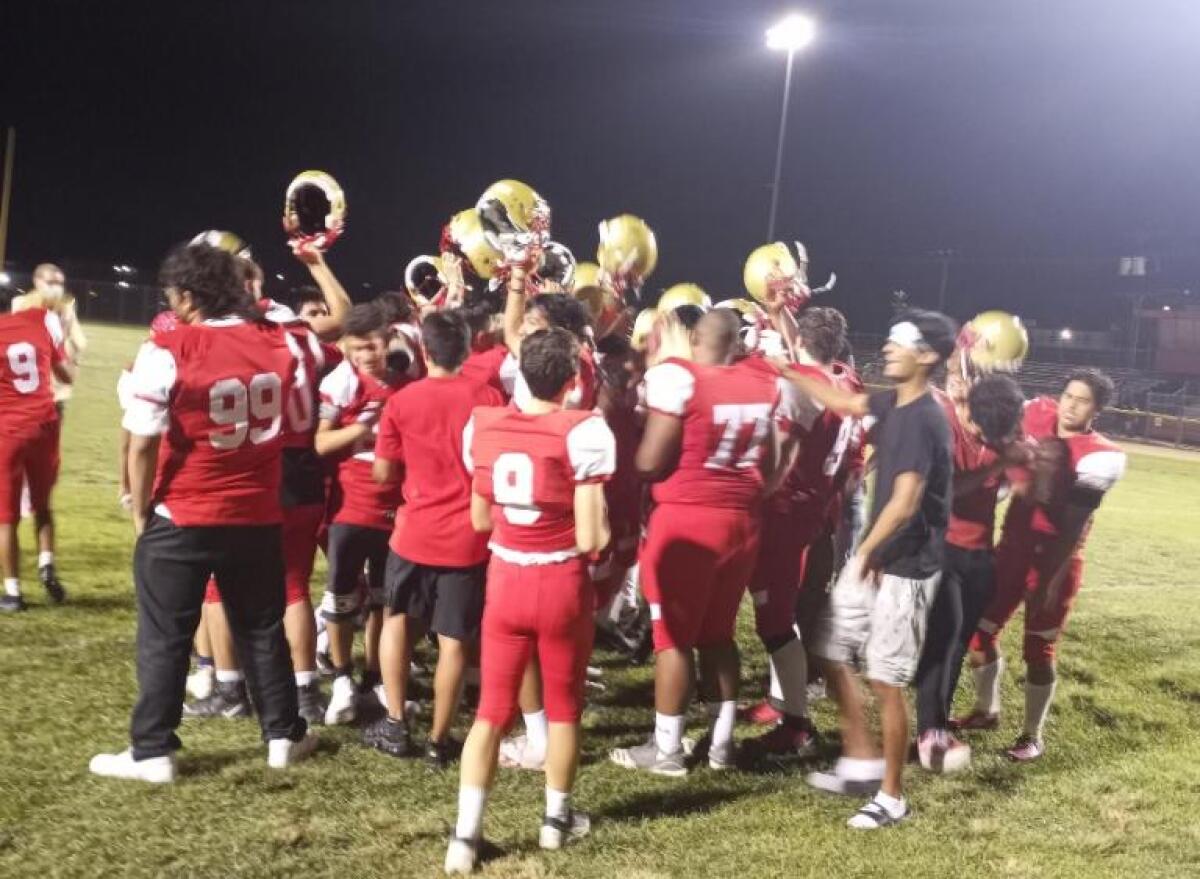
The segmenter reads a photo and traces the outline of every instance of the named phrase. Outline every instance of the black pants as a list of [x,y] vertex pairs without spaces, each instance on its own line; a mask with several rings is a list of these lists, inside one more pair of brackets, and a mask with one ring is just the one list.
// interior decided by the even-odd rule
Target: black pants
[[135,760],[165,755],[182,746],[175,732],[180,721],[192,639],[199,621],[208,576],[215,575],[250,693],[260,720],[264,739],[302,739],[307,726],[298,714],[293,668],[283,628],[284,574],[280,526],[179,527],[163,517],[153,516],[137,542],[133,559],[138,611],[137,662],[139,697],[132,714],[131,741]]
[[994,556],[992,550],[966,550],[947,544],[943,577],[929,614],[927,634],[915,680],[917,691],[917,726],[919,734],[931,729],[943,729],[947,727],[952,702],[969,641],[993,596],[995,588]]

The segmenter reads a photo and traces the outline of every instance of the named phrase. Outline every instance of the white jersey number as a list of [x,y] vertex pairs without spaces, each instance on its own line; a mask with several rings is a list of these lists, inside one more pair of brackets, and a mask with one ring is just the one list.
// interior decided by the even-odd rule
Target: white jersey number
[[13,374],[13,386],[18,393],[25,394],[30,394],[37,390],[40,385],[40,379],[37,366],[37,352],[32,344],[25,342],[19,342],[7,347],[7,358],[10,370]]
[[715,450],[705,463],[705,468],[723,470],[745,470],[755,466],[761,457],[763,445],[770,433],[772,408],[771,404],[723,404],[713,406],[714,423],[724,428]]
[[856,427],[855,420],[847,417],[842,419],[836,439],[824,462],[823,472],[826,477],[834,477],[840,469]]
[[212,447],[222,450],[236,449],[248,441],[255,445],[263,444],[275,438],[280,432],[283,408],[281,379],[275,373],[261,373],[254,376],[248,385],[236,378],[224,379],[215,383],[210,390],[210,419],[222,429],[210,431],[209,437]]
[[492,469],[493,495],[496,503],[502,506],[505,517],[511,524],[526,526],[534,524],[541,517],[541,512],[533,503],[534,481],[534,463],[528,454],[511,452],[498,455]]
[[309,434],[315,426],[314,395],[312,383],[313,379],[308,373],[307,360],[297,339],[289,332],[286,337],[288,347],[295,358],[296,365],[293,377],[293,387],[287,406],[288,426],[294,434]]

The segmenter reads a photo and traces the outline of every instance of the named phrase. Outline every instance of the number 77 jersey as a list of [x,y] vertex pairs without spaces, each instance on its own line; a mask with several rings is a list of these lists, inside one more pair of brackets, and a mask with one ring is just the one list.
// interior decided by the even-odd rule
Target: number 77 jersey
[[163,436],[152,502],[155,512],[184,527],[218,525],[260,525],[280,523],[282,516],[279,497],[280,463],[286,402],[291,394],[297,362],[283,328],[230,318],[179,327],[156,335],[140,351],[131,374],[131,401],[123,423],[136,436]]
[[704,365],[672,358],[653,367],[645,373],[646,404],[650,410],[683,419],[682,447],[675,470],[652,490],[656,503],[691,504],[720,508],[751,509],[759,502],[763,484],[760,466],[775,427],[787,433],[796,419],[815,417],[815,412],[807,413],[789,384],[776,371],[764,369],[747,358],[732,365]]

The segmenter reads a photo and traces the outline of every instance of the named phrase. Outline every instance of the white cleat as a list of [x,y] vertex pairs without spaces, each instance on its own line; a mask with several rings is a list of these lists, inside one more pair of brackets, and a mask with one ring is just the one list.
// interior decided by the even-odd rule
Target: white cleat
[[327,726],[332,726],[350,723],[355,719],[357,711],[357,692],[353,679],[347,674],[334,679],[325,716],[325,722]]
[[286,738],[272,739],[268,741],[268,766],[273,769],[285,769],[310,756],[316,750],[319,740],[315,734],[308,732],[301,740],[295,741]]
[[127,780],[134,780],[157,784],[173,783],[176,779],[176,766],[174,756],[170,754],[141,760],[134,760],[131,749],[115,754],[97,754],[90,760],[89,771],[93,774],[103,777]]
[[197,701],[207,700],[212,694],[215,683],[215,673],[212,665],[198,669],[186,678],[186,691]]
[[478,861],[477,843],[475,841],[453,838],[450,842],[447,851],[444,864],[444,872],[448,875],[466,875],[472,873],[476,868]]
[[506,738],[501,742],[499,754],[499,764],[504,768],[534,771],[544,771],[545,750],[536,750],[530,747],[526,735],[517,735]]
[[587,836],[590,832],[590,816],[586,813],[572,810],[568,819],[564,820],[548,817],[544,817],[539,837],[539,846],[545,850],[558,850]]

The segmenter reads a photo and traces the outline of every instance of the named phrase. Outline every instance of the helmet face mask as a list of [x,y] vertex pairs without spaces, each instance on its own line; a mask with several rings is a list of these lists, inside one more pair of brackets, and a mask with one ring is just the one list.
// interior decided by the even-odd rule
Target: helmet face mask
[[342,188],[332,176],[322,171],[305,171],[298,175],[289,185],[286,193],[283,217],[283,227],[289,236],[293,250],[307,247],[322,251],[326,250],[344,233],[346,212],[346,200]]

